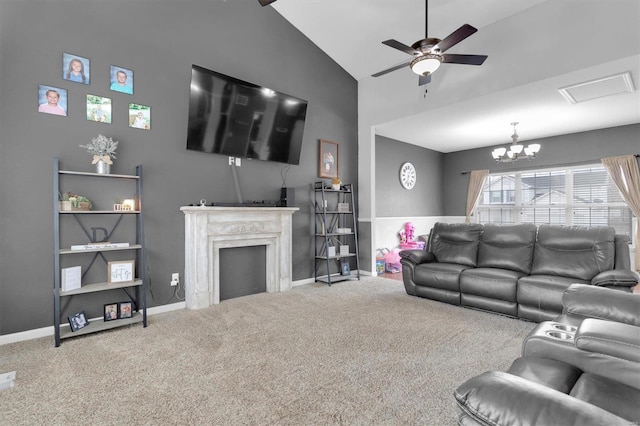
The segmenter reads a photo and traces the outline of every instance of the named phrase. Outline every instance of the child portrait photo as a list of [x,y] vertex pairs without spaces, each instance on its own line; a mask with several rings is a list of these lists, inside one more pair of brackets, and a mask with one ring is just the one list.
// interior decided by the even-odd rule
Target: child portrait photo
[[90,85],[90,59],[85,58],[67,53],[63,53],[62,68],[63,79],[74,82]]
[[62,116],[67,116],[67,90],[55,87],[43,85],[39,85],[38,96],[39,102],[38,111],[44,113]]
[[129,106],[129,127],[135,128],[149,130],[151,122],[150,113],[151,108],[147,106],[130,103]]
[[106,123],[111,123],[112,112],[111,110],[112,102],[110,98],[102,97],[88,94],[87,97],[86,108],[87,120],[90,121]]
[[127,94],[133,94],[133,88],[134,80],[133,71],[120,67],[115,66],[111,65],[110,68],[110,90],[119,92]]

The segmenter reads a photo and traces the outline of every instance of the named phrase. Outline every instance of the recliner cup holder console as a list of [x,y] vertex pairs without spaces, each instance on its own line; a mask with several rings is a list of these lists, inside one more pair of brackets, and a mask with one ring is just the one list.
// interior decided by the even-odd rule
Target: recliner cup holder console
[[553,338],[561,340],[573,340],[574,338],[574,334],[566,332],[556,331],[546,331],[546,335]]
[[577,327],[569,325],[558,323],[552,323],[551,326],[556,329],[559,330],[571,333],[575,333],[577,331]]

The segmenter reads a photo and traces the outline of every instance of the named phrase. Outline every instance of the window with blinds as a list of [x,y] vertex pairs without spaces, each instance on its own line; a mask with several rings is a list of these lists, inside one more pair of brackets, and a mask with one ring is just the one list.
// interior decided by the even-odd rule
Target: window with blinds
[[632,236],[632,214],[603,166],[599,165],[589,165],[568,168],[536,170],[532,171],[490,174],[483,188],[475,214],[476,220],[480,223],[500,223],[504,224],[527,223],[594,226],[605,225],[614,227],[617,233]]

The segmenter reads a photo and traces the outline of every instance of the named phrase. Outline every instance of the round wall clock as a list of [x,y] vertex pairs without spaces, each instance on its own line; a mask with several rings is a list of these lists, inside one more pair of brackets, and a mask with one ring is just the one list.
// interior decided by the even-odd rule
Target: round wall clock
[[400,180],[401,184],[404,188],[409,190],[413,188],[417,181],[417,176],[415,168],[411,162],[407,162],[401,165],[400,172]]

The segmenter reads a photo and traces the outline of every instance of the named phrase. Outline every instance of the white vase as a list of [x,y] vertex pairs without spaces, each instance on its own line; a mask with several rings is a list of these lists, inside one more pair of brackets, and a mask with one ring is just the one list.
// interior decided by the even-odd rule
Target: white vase
[[101,174],[110,174],[110,167],[111,165],[107,163],[103,160],[101,159],[95,164],[96,168],[96,173]]

